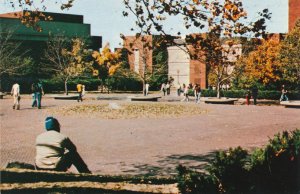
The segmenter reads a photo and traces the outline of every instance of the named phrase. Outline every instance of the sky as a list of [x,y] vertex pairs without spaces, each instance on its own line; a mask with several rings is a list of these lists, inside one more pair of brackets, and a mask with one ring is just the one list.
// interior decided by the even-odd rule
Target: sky
[[[59,4],[55,4],[53,0],[44,0],[48,12],[52,12],[83,15],[84,17],[84,23],[91,24],[91,35],[102,36],[103,44],[109,43],[111,48],[121,47],[122,40],[120,37],[120,33],[127,35],[135,35],[130,29],[135,27],[134,18],[130,17],[123,17],[122,13],[125,9],[122,0],[75,0],[74,6],[67,10],[61,10]],[[255,19],[256,13],[266,8],[272,13],[272,18],[267,24],[267,32],[274,33],[286,33],[288,30],[288,0],[243,0],[244,6],[248,13],[248,18]],[[183,23],[177,19],[172,19],[165,26],[167,32],[174,35],[179,31],[183,31],[183,34],[187,34],[193,32],[184,29]],[[12,0],[0,0],[0,13],[4,13],[18,11],[18,9],[12,9],[8,2]],[[41,0],[36,0],[33,2],[38,2]]]

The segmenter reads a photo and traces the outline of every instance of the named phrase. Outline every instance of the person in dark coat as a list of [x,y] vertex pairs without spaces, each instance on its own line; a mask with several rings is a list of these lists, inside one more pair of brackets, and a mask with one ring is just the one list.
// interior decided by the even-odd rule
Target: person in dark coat
[[254,105],[258,104],[257,103],[258,90],[257,86],[253,86],[252,91],[252,97],[254,101]]

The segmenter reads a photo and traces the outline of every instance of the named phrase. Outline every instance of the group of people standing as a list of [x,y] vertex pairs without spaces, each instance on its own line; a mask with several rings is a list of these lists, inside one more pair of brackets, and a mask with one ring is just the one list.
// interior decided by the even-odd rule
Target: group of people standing
[[[38,107],[38,109],[41,109],[41,103],[42,97],[44,94],[43,86],[42,85],[39,81],[35,81],[31,86],[32,96],[32,107]],[[11,90],[11,94],[13,97],[13,109],[20,110],[20,102],[21,98],[20,91],[20,86],[16,81],[15,85],[14,83]]]
[[182,89],[180,85],[179,86],[177,90],[178,90],[178,96],[180,96],[182,92],[184,97],[181,101],[183,101],[184,103],[184,101],[188,102],[189,100],[189,92],[191,89],[194,95],[196,104],[197,103],[200,103],[201,92],[201,88],[200,84],[193,84],[195,85],[191,84],[187,85],[183,84],[182,87]]
[[251,92],[249,88],[246,92],[246,97],[245,95],[246,99],[246,105],[249,105],[250,103],[251,95],[253,99],[253,104],[256,105],[257,103],[258,89],[255,85],[254,88],[253,86]]
[[166,93],[167,95],[171,95],[170,94],[171,85],[170,82],[165,82],[167,83],[163,83],[161,87],[161,91],[162,91],[165,97]]
[[[198,103],[200,102],[201,92],[201,88],[200,84],[188,84],[190,85],[182,84],[183,85],[178,84],[176,88],[177,90],[177,95],[180,96],[181,96],[182,93],[184,97],[185,98],[180,101],[189,101],[189,91],[192,90],[194,94],[195,98],[195,102]],[[161,92],[162,90],[164,97],[167,93],[167,95],[170,95],[171,85],[168,81],[167,83],[163,83],[161,87]]]

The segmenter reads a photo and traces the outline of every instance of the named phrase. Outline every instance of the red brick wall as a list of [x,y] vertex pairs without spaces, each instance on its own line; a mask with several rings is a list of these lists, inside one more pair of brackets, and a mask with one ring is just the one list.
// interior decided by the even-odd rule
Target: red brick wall
[[204,89],[206,88],[206,65],[198,60],[190,60],[190,83],[196,84],[200,84],[201,88]]
[[299,20],[300,18],[300,0],[289,0],[289,31],[291,31],[291,30],[294,26],[298,18]]
[[[206,81],[207,83],[206,76],[207,78],[206,71],[206,64],[201,61],[201,60],[205,61],[204,60],[205,57],[203,52],[201,51],[200,51],[201,53],[196,54],[201,58],[200,60],[190,59],[190,83],[195,84],[200,84],[200,85],[202,89],[206,88]],[[200,52],[195,50],[191,44],[188,48],[192,56],[193,54],[194,56],[195,52]]]
[[[134,54],[134,50],[137,49],[139,50],[139,65],[140,73],[144,73],[142,72],[143,66],[143,61],[142,57],[143,53],[143,46],[141,38],[138,38],[138,39],[134,36],[126,36],[123,42],[123,47],[127,49],[129,51],[128,56],[129,63],[131,71],[132,70],[134,70],[134,60],[135,62]],[[145,50],[146,60],[146,64],[148,68],[148,70],[150,69],[151,71],[152,67],[152,50],[146,49]],[[153,37],[151,36],[146,36],[146,41],[150,43],[150,45],[152,45]]]

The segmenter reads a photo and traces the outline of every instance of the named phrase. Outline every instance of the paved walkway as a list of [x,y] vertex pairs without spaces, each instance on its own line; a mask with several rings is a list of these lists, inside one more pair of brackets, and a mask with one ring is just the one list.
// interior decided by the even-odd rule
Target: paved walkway
[[[69,136],[76,145],[80,153],[94,173],[105,174],[144,174],[169,175],[176,172],[175,167],[179,164],[189,165],[197,168],[210,157],[213,152],[220,149],[226,149],[230,147],[241,146],[249,148],[266,144],[269,137],[283,130],[293,130],[300,127],[300,109],[291,109],[280,106],[262,106],[198,104],[199,108],[207,109],[209,113],[190,117],[149,119],[117,119],[113,120],[86,118],[81,118],[77,116],[59,116],[59,120],[62,126],[61,132]],[[78,104],[78,101],[56,100],[47,94],[43,100],[43,106],[41,110],[31,108],[30,96],[22,96],[21,111],[12,110],[12,99],[8,96],[0,100],[1,138],[1,167],[5,167],[8,162],[15,161],[34,163],[35,149],[34,144],[36,136],[44,131],[44,118],[49,115],[49,109],[64,105]],[[103,100],[95,100],[99,95],[106,96],[102,94],[89,94],[83,104],[96,104],[103,103]],[[163,97],[163,100],[173,99],[171,103],[185,104],[178,101],[179,97],[171,97]],[[130,94],[121,94],[125,97]]]

